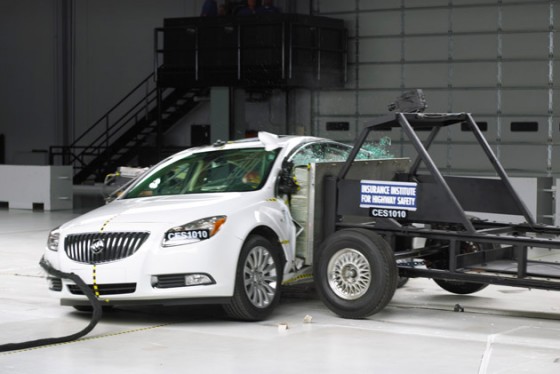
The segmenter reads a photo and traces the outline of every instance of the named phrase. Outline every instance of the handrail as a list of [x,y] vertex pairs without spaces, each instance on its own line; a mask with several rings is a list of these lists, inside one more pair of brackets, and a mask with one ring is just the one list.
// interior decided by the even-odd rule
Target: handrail
[[[96,137],[80,154],[82,154],[89,148],[96,148],[100,146],[98,144],[103,142],[103,140],[108,140],[113,137],[116,133],[127,125],[130,121],[134,119],[137,114],[141,112],[144,108],[143,104],[147,105],[151,104],[155,101],[155,97],[150,99],[146,103],[146,97],[144,97],[138,102],[111,125],[106,129],[107,130]],[[155,93],[157,89],[155,88],[148,93],[148,97]],[[123,124],[114,131],[111,131],[116,127],[123,121],[127,117],[129,118],[122,123]],[[128,117],[134,110],[135,112],[133,116]],[[71,146],[76,146],[75,141]]]
[[86,130],[77,138],[72,142],[70,146],[76,145],[81,140],[99,124],[103,121],[106,121],[110,114],[116,109],[125,101],[130,97],[141,87],[149,81],[149,80],[154,78],[154,72],[152,72],[143,80],[128,93],[112,107],[97,121]]

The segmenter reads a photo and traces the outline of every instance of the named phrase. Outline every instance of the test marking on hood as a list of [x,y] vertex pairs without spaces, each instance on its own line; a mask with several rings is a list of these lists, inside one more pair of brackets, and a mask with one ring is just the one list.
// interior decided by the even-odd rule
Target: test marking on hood
[[[100,296],[99,288],[97,282],[96,264],[93,264],[92,272],[93,286],[93,290],[95,295],[98,300]],[[101,233],[103,233],[105,229],[111,220],[115,218],[117,216],[113,216],[105,221],[102,225],[99,231]],[[109,302],[109,299],[106,299],[105,302]]]
[[93,290],[97,299],[100,295],[97,283],[96,276],[96,266],[94,263],[93,268]]
[[111,220],[113,220],[116,216],[116,215],[106,220],[102,225],[99,231],[100,233],[104,232],[105,229]]

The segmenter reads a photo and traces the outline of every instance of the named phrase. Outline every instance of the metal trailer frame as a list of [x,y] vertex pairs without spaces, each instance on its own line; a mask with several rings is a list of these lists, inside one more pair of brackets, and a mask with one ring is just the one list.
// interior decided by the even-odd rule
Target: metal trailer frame
[[[342,229],[355,228],[366,228],[380,234],[392,246],[400,277],[421,277],[453,281],[491,284],[550,290],[560,290],[560,263],[529,259],[529,248],[546,248],[550,251],[560,249],[560,228],[536,223],[531,214],[512,186],[507,175],[472,116],[466,113],[395,113],[368,123],[358,138],[351,154],[337,177],[325,177],[324,222],[324,238]],[[407,173],[395,173],[393,181],[417,182],[417,210],[409,212],[405,219],[372,217],[369,208],[359,208],[360,181],[348,179],[347,175],[358,153],[372,130],[401,127],[418,154]],[[442,176],[428,152],[441,127],[462,124],[468,126],[497,173],[498,179],[451,176]],[[521,224],[502,223],[470,218],[467,212],[481,212],[523,216],[526,222]],[[417,265],[434,256],[446,259],[447,268],[433,268]],[[421,248],[412,248],[412,238],[425,238],[427,244]],[[416,133],[417,129],[432,130],[423,144]],[[478,250],[464,253],[460,247],[466,243],[476,243]],[[418,171],[422,163],[429,172],[422,174]],[[361,220],[354,218],[345,221],[345,216],[369,217]]]

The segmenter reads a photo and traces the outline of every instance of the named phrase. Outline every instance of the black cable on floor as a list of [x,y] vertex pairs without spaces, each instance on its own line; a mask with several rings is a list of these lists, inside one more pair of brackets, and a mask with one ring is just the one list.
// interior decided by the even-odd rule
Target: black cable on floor
[[65,273],[53,268],[43,257],[40,262],[41,267],[50,274],[56,277],[68,279],[73,281],[87,297],[93,309],[92,318],[89,324],[82,330],[74,334],[66,336],[54,338],[48,338],[18,343],[12,343],[0,345],[0,352],[4,352],[18,350],[33,348],[47,345],[64,343],[76,340],[92,331],[96,324],[98,323],[102,316],[102,306],[89,286],[77,275],[73,273]]

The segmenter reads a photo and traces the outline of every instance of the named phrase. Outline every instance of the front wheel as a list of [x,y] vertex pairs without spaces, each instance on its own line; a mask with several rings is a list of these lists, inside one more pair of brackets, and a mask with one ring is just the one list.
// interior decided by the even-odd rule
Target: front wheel
[[234,294],[230,303],[224,306],[225,311],[230,317],[241,320],[254,321],[265,319],[274,309],[280,299],[280,286],[282,282],[282,267],[280,250],[279,246],[273,246],[269,240],[259,235],[252,235],[247,239],[242,248],[239,258],[237,267]]
[[319,296],[328,308],[343,318],[363,318],[379,312],[389,303],[397,286],[398,272],[393,253],[388,243],[378,235],[368,230],[360,229],[345,229],[335,233],[326,239],[316,259],[315,274],[314,276]]

